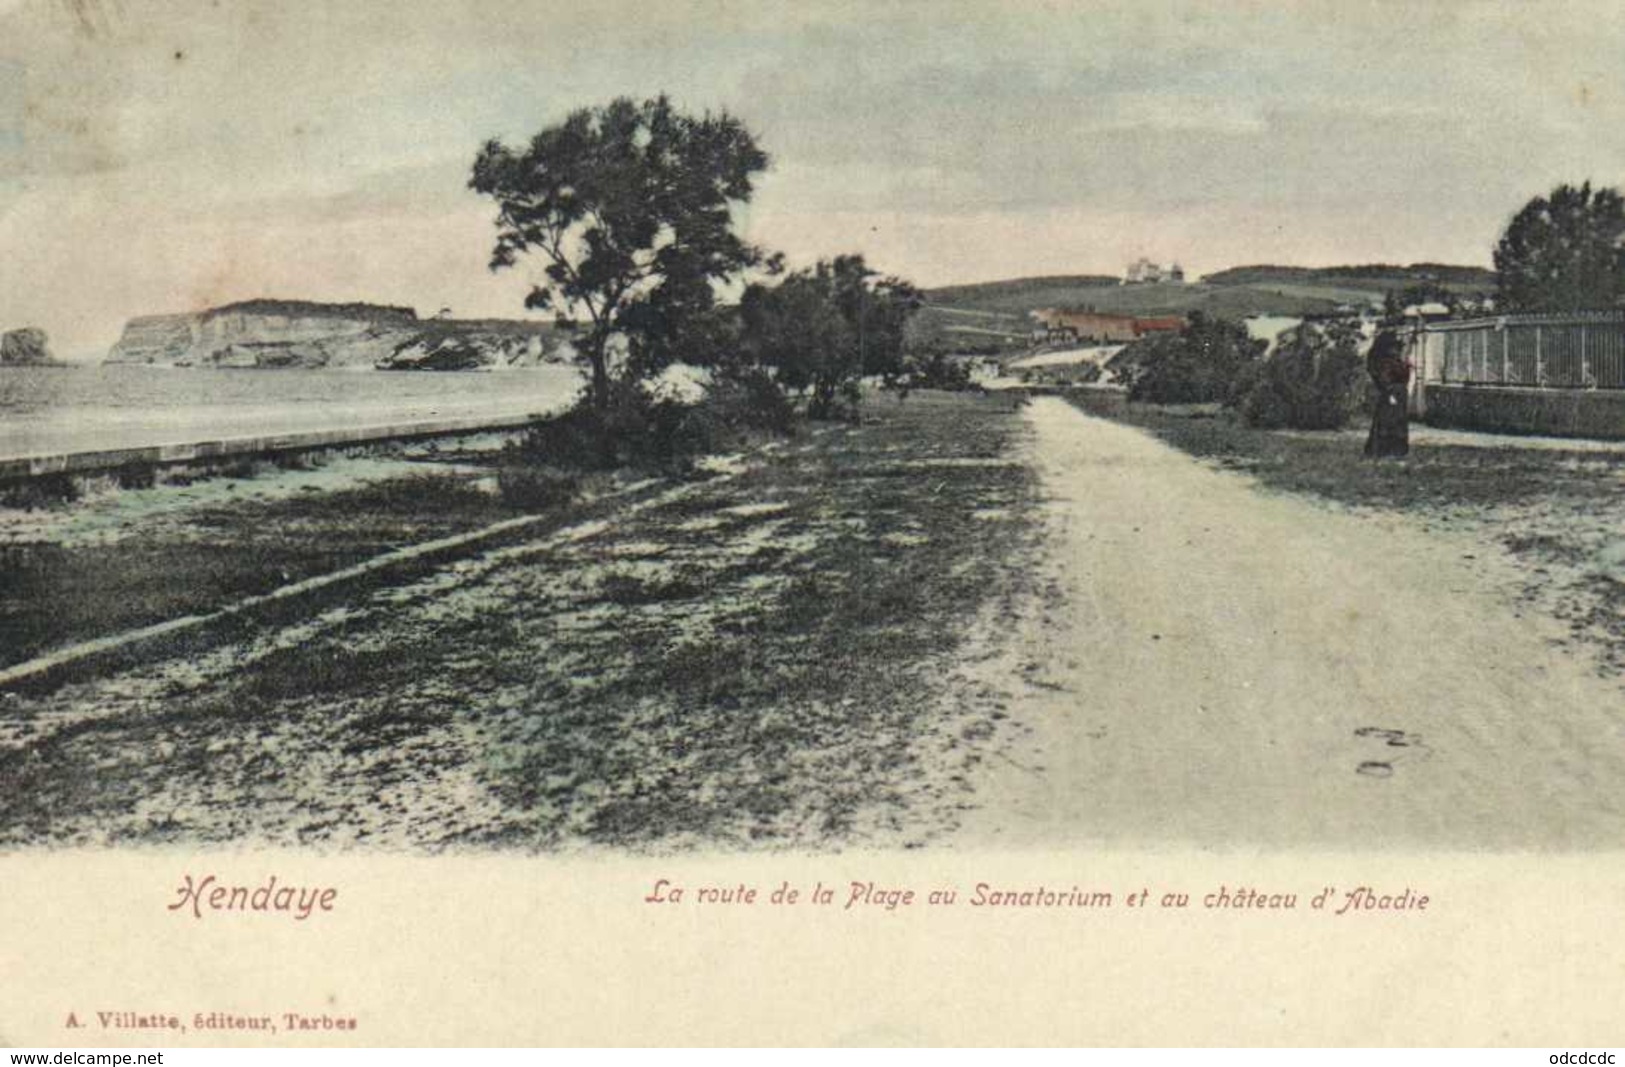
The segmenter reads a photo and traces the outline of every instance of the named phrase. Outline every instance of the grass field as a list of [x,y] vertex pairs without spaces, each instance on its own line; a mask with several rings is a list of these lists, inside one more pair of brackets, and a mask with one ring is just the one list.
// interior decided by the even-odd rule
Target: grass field
[[0,508],[0,668],[70,643],[217,608],[298,580],[334,571],[393,549],[476,528],[515,514],[486,485],[501,442],[495,437],[452,445],[387,448],[359,457],[299,461],[290,469],[267,463],[239,462],[206,478],[178,475],[145,489],[119,489],[109,483],[77,502],[58,502],[34,512]]
[[1340,304],[1362,305],[1381,301],[1388,290],[1400,290],[1433,272],[1449,278],[1445,286],[1466,296],[1494,291],[1493,276],[1486,271],[1445,266],[1426,271],[1395,268],[1353,274],[1297,268],[1239,268],[1186,284],[1117,285],[1113,279],[1092,275],[1045,277],[947,287],[927,291],[928,303],[934,307],[993,312],[1020,317],[1037,308],[1093,309],[1103,313],[1149,315],[1188,314],[1193,311],[1234,319],[1257,315],[1299,315],[1330,312]]
[[[0,836],[6,842],[231,841],[412,847],[818,847],[879,840],[908,846],[952,826],[968,800],[966,772],[998,747],[1007,729],[998,696],[954,679],[955,665],[978,652],[977,635],[1009,630],[1030,597],[1035,486],[1022,454],[1025,426],[1010,398],[925,393],[870,404],[860,425],[811,425],[796,437],[715,466],[711,478],[641,491],[636,507],[607,497],[547,531],[330,601],[181,658],[156,660],[41,694],[8,694],[0,721]],[[227,552],[281,529],[375,545],[394,537],[398,523],[375,486],[362,496],[324,494],[209,513],[205,529]],[[485,521],[496,506],[451,472],[429,500],[439,524]],[[188,575],[177,554],[158,555],[154,584]],[[257,574],[251,551],[233,558]]]
[[1101,275],[1060,275],[1014,279],[935,288],[925,292],[929,306],[997,312],[1022,317],[1033,308],[1087,300],[1091,294],[1118,287],[1118,278]]
[[1195,310],[1223,317],[1237,318],[1260,314],[1300,315],[1309,312],[1325,312],[1350,299],[1351,292],[1342,288],[1321,290],[1312,286],[1260,285],[1211,286],[1199,283],[1110,286],[1043,285],[990,291],[983,297],[970,292],[957,297],[953,310],[982,310],[1012,316],[1023,315],[1036,308],[1053,307],[1075,309],[1090,308],[1098,312],[1143,315],[1186,314]]

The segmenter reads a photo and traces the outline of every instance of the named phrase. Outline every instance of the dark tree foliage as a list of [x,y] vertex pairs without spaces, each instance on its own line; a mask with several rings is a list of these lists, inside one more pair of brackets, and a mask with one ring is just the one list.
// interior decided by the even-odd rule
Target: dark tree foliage
[[741,353],[748,362],[771,369],[783,388],[808,394],[808,416],[827,419],[851,408],[857,400],[861,379],[874,375],[891,382],[907,372],[905,340],[907,320],[922,304],[920,293],[910,283],[892,276],[881,277],[866,265],[861,255],[843,255],[789,275],[775,285],[753,284],[747,288],[740,302]]
[[1560,311],[1613,308],[1625,294],[1625,201],[1615,188],[1593,189],[1588,181],[1581,186],[1559,185],[1550,196],[1533,198],[1515,216],[1500,239],[1493,255],[1499,276],[1497,307],[1506,311]]
[[1109,361],[1108,368],[1116,381],[1128,387],[1129,400],[1162,403],[1231,402],[1244,371],[1265,350],[1265,342],[1251,338],[1243,324],[1193,311],[1183,333],[1157,333],[1131,343]]
[[666,96],[640,103],[621,97],[602,107],[576,110],[561,123],[538,132],[523,151],[488,141],[474,163],[469,187],[498,201],[497,234],[491,269],[510,267],[527,253],[541,257],[547,281],[534,287],[525,302],[530,309],[555,311],[561,324],[576,330],[578,357],[589,380],[592,406],[602,411],[613,401],[615,379],[635,385],[677,359],[703,359],[716,328],[713,285],[770,260],[733,232],[732,208],[750,200],[754,178],[769,162],[743,124],[726,114],[693,116],[677,111]]
[[905,348],[905,357],[899,370],[888,376],[885,384],[903,399],[912,389],[933,389],[951,391],[963,391],[980,388],[972,380],[972,361],[961,353],[951,351],[939,341],[920,345],[910,345]]
[[1341,428],[1358,408],[1365,387],[1357,329],[1336,322],[1323,326],[1306,323],[1284,334],[1268,358],[1252,365],[1243,376],[1239,391],[1238,406],[1247,424],[1265,428],[1332,429]]
[[26,365],[31,364],[46,365],[56,363],[50,354],[48,338],[44,331],[36,327],[25,327],[0,334],[0,364]]

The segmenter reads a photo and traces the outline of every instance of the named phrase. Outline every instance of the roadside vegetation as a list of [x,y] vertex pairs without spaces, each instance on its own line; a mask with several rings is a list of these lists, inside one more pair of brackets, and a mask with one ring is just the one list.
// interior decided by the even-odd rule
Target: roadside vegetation
[[[328,589],[130,661],[12,693],[0,729],[0,842],[222,841],[524,847],[823,846],[880,839],[914,845],[953,825],[967,803],[967,771],[1006,739],[1002,698],[955,675],[955,662],[987,651],[1032,602],[1035,494],[1015,402],[974,388],[964,353],[1006,350],[1024,325],[1014,302],[1069,292],[1104,310],[1186,313],[1186,329],[1129,343],[1105,368],[1127,394],[1075,389],[1072,401],[1142,427],[1199,458],[1253,475],[1266,487],[1469,530],[1530,564],[1523,598],[1562,618],[1625,670],[1625,506],[1618,503],[1625,453],[1429,445],[1404,464],[1368,464],[1350,438],[1334,432],[1360,413],[1368,389],[1353,328],[1308,321],[1269,346],[1250,337],[1235,312],[1326,310],[1373,280],[1348,267],[1330,276],[1241,272],[1232,285],[1116,286],[1089,275],[940,291],[927,321],[928,294],[848,253],[795,270],[733,229],[769,157],[732,115],[687,115],[663,97],[580,110],[514,149],[492,140],[475,159],[469,184],[497,207],[491,269],[540,268],[526,308],[553,312],[583,375],[578,404],[516,436],[209,471],[113,478],[130,507],[106,509],[78,483],[35,483],[9,504],[60,513],[45,536],[7,536],[0,549],[0,667],[79,641],[219,608],[400,549],[496,527],[493,536]],[[1625,229],[1619,197],[1565,188],[1521,213],[1496,253],[1509,300],[1532,300],[1529,278],[1592,267]],[[1406,269],[1398,300],[1453,295],[1482,277]],[[1602,257],[1625,278],[1625,255]],[[1612,274],[1592,288],[1617,295]]]
[[[1259,345],[1249,351],[1241,327],[1194,317],[1184,336],[1149,338],[1123,349],[1110,365],[1131,401],[1083,392],[1071,396],[1080,407],[1143,427],[1178,448],[1221,467],[1244,471],[1266,487],[1372,512],[1394,514],[1443,530],[1462,532],[1513,559],[1519,576],[1518,600],[1564,622],[1571,640],[1597,654],[1606,672],[1625,672],[1625,506],[1618,489],[1625,480],[1625,449],[1457,436],[1422,441],[1402,464],[1368,462],[1353,434],[1269,432],[1276,430],[1337,430],[1368,411],[1371,398],[1352,328],[1310,321],[1282,335],[1266,357]],[[1392,323],[1408,305],[1433,302],[1455,311],[1489,280],[1495,283],[1495,308],[1512,313],[1616,310],[1625,299],[1625,202],[1617,189],[1561,184],[1548,195],[1533,198],[1510,220],[1494,250],[1494,275],[1426,264],[1386,294],[1385,312]],[[1252,269],[1226,273],[1225,281],[1257,284],[1263,277]],[[1335,268],[1346,281],[1365,271]]]
[[1356,327],[1336,322],[1306,322],[1284,333],[1271,351],[1265,341],[1251,338],[1242,323],[1192,314],[1182,332],[1153,334],[1124,347],[1105,366],[1115,382],[1125,386],[1130,402],[1162,404],[1217,404],[1236,411],[1247,424],[1264,428],[1339,429],[1364,406],[1367,387],[1359,349],[1360,337]]
[[520,513],[491,492],[502,436],[482,435],[448,442],[393,446],[274,463],[238,461],[218,468],[170,473],[136,488],[109,478],[74,489],[75,500],[28,500],[29,510],[14,510],[0,526],[0,665],[10,666],[59,647],[189,615],[207,613],[291,583],[330,573],[396,549],[472,530]]
[[[127,670],[36,693],[12,693],[0,742],[0,841],[69,843],[215,841],[434,849],[464,847],[791,848],[921,844],[952,826],[971,802],[969,772],[1011,736],[1002,697],[956,674],[967,658],[986,656],[1031,603],[1036,492],[1023,452],[1025,425],[1009,397],[932,391],[901,402],[883,395],[862,402],[857,420],[830,421],[760,448],[703,463],[690,480],[659,482],[572,506],[547,535],[480,547],[447,565],[304,605],[298,615],[234,633],[214,647],[149,658]],[[226,535],[247,537],[251,516],[273,533],[303,525],[313,534],[351,520],[336,494],[318,494],[293,509],[239,510]]]
[[1247,425],[1262,428],[1341,429],[1359,410],[1367,409],[1369,387],[1360,350],[1361,337],[1356,327],[1336,322],[1326,323],[1305,323],[1286,332],[1265,357],[1248,361],[1236,376],[1229,398]]
[[[526,307],[556,312],[555,328],[569,335],[584,384],[578,404],[497,448],[490,443],[450,464],[435,450],[393,450],[404,463],[352,485],[310,479],[311,498],[234,502],[208,490],[176,488],[189,474],[115,478],[124,488],[178,497],[183,519],[134,523],[119,536],[38,538],[0,533],[0,664],[15,664],[57,647],[227,605],[397,549],[525,514],[556,513],[642,478],[696,478],[706,458],[793,436],[810,422],[857,419],[865,388],[880,387],[903,399],[914,389],[970,389],[964,364],[929,334],[909,329],[921,296],[908,281],[873,270],[860,255],[840,255],[803,270],[786,271],[779,256],[745,242],[734,231],[732,210],[747,202],[768,158],[741,123],[727,114],[688,115],[661,97],[579,110],[516,150],[491,141],[475,159],[470,185],[498,204],[493,271],[535,260],[544,280],[530,291]],[[8,489],[0,507],[62,510],[87,487],[67,478]],[[229,490],[272,465],[245,461],[197,475]],[[731,280],[746,283],[737,306],[719,306],[715,290]],[[684,366],[693,389],[674,389],[667,371]]]
[[1153,334],[1126,346],[1106,364],[1115,381],[1127,387],[1130,401],[1162,403],[1233,403],[1237,398],[1239,384],[1253,362],[1263,354],[1265,343],[1250,338],[1242,324],[1197,313],[1192,315],[1181,332]]
[[1565,446],[1549,439],[1531,442],[1509,437],[1501,445],[1487,435],[1441,435],[1440,440],[1419,436],[1404,463],[1373,463],[1362,456],[1359,432],[1327,433],[1274,432],[1248,425],[1238,413],[1214,405],[1186,406],[1113,403],[1115,398],[1080,392],[1067,397],[1085,411],[1131,424],[1216,467],[1247,474],[1268,490],[1295,494],[1368,514],[1396,516],[1442,532],[1463,534],[1484,544],[1484,559],[1501,550],[1516,564],[1519,586],[1510,592],[1526,606],[1560,620],[1569,629],[1569,639],[1598,657],[1607,673],[1625,674],[1625,523],[1625,447]]
[[[856,254],[840,255],[788,273],[781,255],[745,242],[734,230],[735,211],[748,202],[769,158],[742,123],[727,113],[687,115],[662,96],[640,102],[621,97],[602,107],[580,109],[533,136],[522,151],[491,140],[475,159],[469,186],[498,204],[492,270],[537,262],[545,279],[525,298],[528,309],[554,311],[558,328],[572,335],[586,388],[575,410],[539,430],[510,455],[504,485],[509,499],[567,497],[577,470],[635,467],[681,472],[696,456],[736,446],[756,433],[789,433],[798,414],[813,420],[853,417],[866,381],[876,380],[901,394],[916,386],[963,387],[968,379],[950,373],[942,345],[921,343],[908,324],[923,303],[919,291],[903,278],[881,275]],[[661,393],[653,384],[674,364],[708,371],[705,397],[695,404]],[[718,285],[745,283],[736,308],[717,304]]]

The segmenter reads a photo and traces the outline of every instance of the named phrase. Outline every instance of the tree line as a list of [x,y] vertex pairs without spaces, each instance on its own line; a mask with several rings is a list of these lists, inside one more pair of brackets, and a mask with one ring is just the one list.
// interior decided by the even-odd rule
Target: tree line
[[[469,186],[498,205],[491,269],[540,268],[524,305],[553,313],[570,335],[587,384],[576,422],[596,429],[606,452],[627,447],[623,437],[661,425],[665,411],[646,385],[677,363],[709,369],[714,393],[739,400],[741,419],[781,420],[793,396],[811,418],[834,418],[854,411],[861,380],[874,376],[899,389],[946,374],[944,362],[909,346],[906,324],[923,299],[912,283],[871,269],[860,254],[839,255],[802,270],[786,271],[782,256],[743,240],[735,225],[769,159],[750,132],[731,114],[685,114],[664,95],[641,102],[621,97],[604,106],[579,109],[517,149],[492,139],[476,155]],[[737,303],[719,304],[717,290],[742,284]]]
[[1531,199],[1512,219],[1495,247],[1493,258],[1498,277],[1497,310],[1512,312],[1572,311],[1616,308],[1625,296],[1625,200],[1616,188],[1593,188],[1589,181],[1577,186],[1561,184],[1548,195]]
[[[627,439],[643,435],[665,448],[695,429],[652,397],[647,385],[673,363],[710,369],[714,395],[734,399],[733,421],[783,423],[794,399],[809,418],[832,418],[853,412],[865,378],[905,391],[913,384],[965,384],[945,354],[910,342],[908,322],[923,300],[912,283],[872,269],[859,254],[840,255],[788,272],[781,255],[743,240],[735,224],[770,160],[743,123],[727,113],[691,115],[663,96],[579,109],[516,149],[490,140],[476,157],[468,185],[498,204],[491,268],[540,267],[524,305],[553,313],[570,335],[587,385],[575,422],[596,439],[606,461],[623,458]],[[1285,336],[1270,354],[1238,324],[1195,314],[1181,335],[1148,337],[1124,350],[1110,368],[1135,399],[1228,403],[1260,425],[1337,426],[1360,404],[1359,336],[1347,328],[1309,323]],[[1551,311],[1616,307],[1625,295],[1625,201],[1617,191],[1587,183],[1530,200],[1510,221],[1494,250],[1499,311]],[[1448,288],[1422,285],[1389,296],[1391,316],[1407,301],[1452,298]],[[720,304],[716,292],[742,284],[737,303]]]
[[[1282,334],[1273,347],[1249,336],[1243,325],[1193,313],[1183,334],[1149,337],[1126,347],[1107,368],[1129,390],[1129,399],[1163,403],[1218,403],[1235,409],[1250,425],[1315,429],[1340,427],[1369,400],[1362,364],[1363,335],[1355,326],[1336,322],[1307,322]],[[1494,249],[1497,311],[1505,314],[1617,309],[1625,298],[1625,200],[1615,188],[1595,188],[1588,182],[1578,185],[1560,184],[1549,195],[1532,198],[1509,220]],[[1392,328],[1408,306],[1436,302],[1455,308],[1459,297],[1442,279],[1415,283],[1385,294],[1384,321]]]

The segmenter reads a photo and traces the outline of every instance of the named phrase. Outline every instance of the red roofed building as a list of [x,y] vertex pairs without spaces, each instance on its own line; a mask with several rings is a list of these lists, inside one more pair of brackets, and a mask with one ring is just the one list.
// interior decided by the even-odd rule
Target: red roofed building
[[1032,313],[1045,331],[1047,341],[1088,341],[1098,343],[1126,342],[1134,339],[1136,319],[1132,316],[1104,314],[1089,312],[1070,312],[1057,309],[1042,309]]
[[1172,316],[1140,318],[1134,320],[1134,333],[1136,337],[1158,332],[1181,332],[1185,329],[1186,323],[1184,317]]
[[1134,316],[1091,312],[1073,312],[1048,307],[1031,313],[1040,325],[1035,332],[1035,340],[1046,342],[1087,342],[1099,344],[1130,342],[1149,333],[1182,331],[1186,324],[1183,318],[1175,316],[1140,318]]

